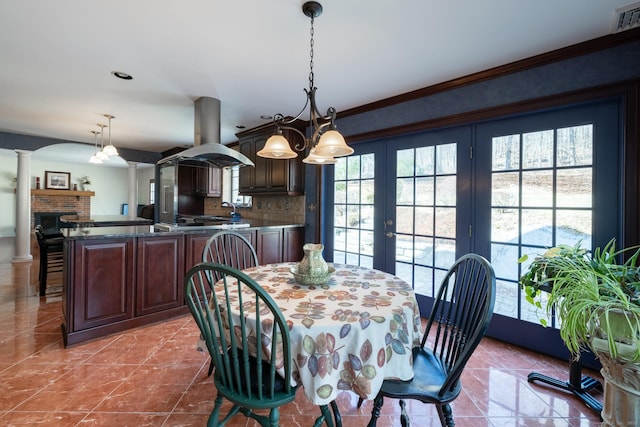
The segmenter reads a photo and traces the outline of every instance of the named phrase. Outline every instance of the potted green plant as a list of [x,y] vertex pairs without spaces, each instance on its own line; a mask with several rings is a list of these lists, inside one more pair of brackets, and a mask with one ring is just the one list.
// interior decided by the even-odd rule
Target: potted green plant
[[85,191],[91,191],[91,181],[89,177],[85,175],[80,178],[80,182],[82,185],[82,189]]
[[[559,322],[560,335],[570,352],[577,358],[583,349],[591,349],[603,364],[602,374],[605,381],[605,396],[602,415],[606,425],[638,425],[636,421],[640,422],[640,411],[637,416],[634,408],[640,408],[640,269],[637,264],[640,253],[640,248],[636,247],[616,250],[614,238],[603,247],[589,252],[578,243],[574,246],[560,245],[535,258],[521,278],[520,283],[527,300],[537,307],[546,309],[549,314],[554,310]],[[518,261],[526,262],[528,257],[524,256]],[[547,294],[546,300],[542,299],[542,291]],[[622,407],[631,409],[623,412]]]

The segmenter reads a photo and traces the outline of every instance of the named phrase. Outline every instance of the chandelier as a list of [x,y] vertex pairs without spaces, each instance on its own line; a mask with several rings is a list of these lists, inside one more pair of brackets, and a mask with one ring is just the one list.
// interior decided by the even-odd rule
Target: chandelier
[[[335,157],[351,155],[354,150],[346,144],[344,137],[335,128],[336,110],[332,107],[328,108],[326,115],[320,113],[315,100],[316,89],[314,82],[313,60],[314,56],[314,19],[322,14],[323,10],[321,4],[313,1],[303,3],[302,12],[311,19],[310,40],[310,61],[309,88],[304,90],[306,94],[306,101],[301,111],[295,118],[285,119],[284,115],[279,113],[274,116],[273,120],[276,127],[276,133],[267,140],[264,148],[256,153],[260,157],[275,159],[285,159],[297,157],[297,153],[291,149],[289,142],[283,135],[282,129],[294,131],[302,137],[304,144],[295,144],[294,149],[299,152],[308,150],[308,155],[302,162],[314,164],[321,164],[336,163]],[[312,128],[312,136],[308,138],[303,133],[291,125],[302,116],[308,106],[310,107],[309,118],[309,123]]]

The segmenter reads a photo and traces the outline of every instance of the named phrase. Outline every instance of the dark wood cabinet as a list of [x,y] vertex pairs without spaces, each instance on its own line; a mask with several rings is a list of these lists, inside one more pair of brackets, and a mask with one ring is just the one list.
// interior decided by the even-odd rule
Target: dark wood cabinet
[[[195,233],[176,232],[153,234],[137,234],[119,238],[103,237],[99,235],[64,239],[63,334],[65,346],[70,345],[188,313],[188,307],[184,304],[183,279],[187,270],[201,261],[204,246],[209,237],[220,230],[208,230]],[[300,260],[304,233],[304,227],[268,226],[233,230],[247,238],[255,247],[260,264]]]
[[65,239],[65,255],[63,298],[63,310],[64,322],[62,327],[65,346],[78,343],[128,329],[188,313],[183,297],[182,282],[184,275],[184,236],[180,234],[167,234],[156,236],[133,236],[118,238]]
[[222,178],[221,169],[215,167],[180,165],[178,175],[178,191],[180,195],[193,196],[199,196],[220,197],[222,192],[221,188],[222,184]]
[[[202,261],[203,252],[206,241],[216,232],[209,232],[201,234],[189,234],[185,236],[185,271]],[[256,246],[256,229],[234,229],[233,231],[247,238],[255,248]]]
[[194,186],[194,168],[187,166],[182,166],[182,165],[178,167],[178,194],[192,194]]
[[261,265],[282,262],[283,228],[265,228],[258,230],[256,238],[256,250],[260,266]]
[[180,165],[178,168],[178,213],[186,215],[202,215],[204,211],[204,203],[203,194],[199,194],[195,191],[199,184],[196,183],[200,168],[190,167],[191,166]]
[[283,229],[283,255],[282,262],[297,262],[302,260],[304,254],[303,250],[304,240],[304,227],[289,227]]
[[136,300],[135,315],[139,316],[165,310],[183,305],[183,289],[181,285],[184,275],[184,235],[162,235],[161,236],[141,237],[137,239]]
[[219,168],[211,166],[206,170],[207,174],[207,197],[221,197],[222,193],[222,170]]
[[205,244],[208,239],[213,233],[205,233],[201,234],[189,234],[185,236],[185,272],[197,264],[202,261],[202,255]]
[[65,313],[67,320],[67,328],[73,331],[87,329],[122,321],[133,318],[134,258],[134,248],[132,239],[73,240],[67,247],[72,256],[68,258],[70,267],[69,274],[74,286],[64,288],[65,310],[71,310]]
[[[254,162],[255,168],[247,167],[240,168],[239,175],[239,192],[244,195],[277,194],[299,195],[304,194],[304,164],[302,163],[303,153],[299,153],[298,157],[291,159],[265,159],[255,154],[263,148],[268,138],[274,134],[275,127],[271,124],[236,134],[239,140],[239,151]],[[302,137],[293,131],[284,130],[283,134],[293,147],[297,144],[303,145]]]

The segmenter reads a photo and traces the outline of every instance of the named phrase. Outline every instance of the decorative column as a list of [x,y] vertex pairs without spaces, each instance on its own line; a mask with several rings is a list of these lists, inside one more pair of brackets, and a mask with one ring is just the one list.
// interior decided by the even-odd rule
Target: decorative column
[[129,167],[128,172],[128,219],[135,219],[137,216],[138,194],[137,169],[137,162],[128,162]]
[[31,151],[16,149],[15,151],[18,157],[17,162],[16,212],[16,227],[15,252],[12,263],[25,262],[30,262],[33,258],[30,252],[30,228],[31,208],[30,185],[30,163]]

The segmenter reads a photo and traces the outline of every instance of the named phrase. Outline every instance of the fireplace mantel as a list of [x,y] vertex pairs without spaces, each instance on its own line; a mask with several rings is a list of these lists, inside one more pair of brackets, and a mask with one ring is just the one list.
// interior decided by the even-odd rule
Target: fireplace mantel
[[95,195],[95,192],[91,191],[81,191],[67,190],[45,189],[31,189],[31,194],[38,196],[78,196],[91,197]]

